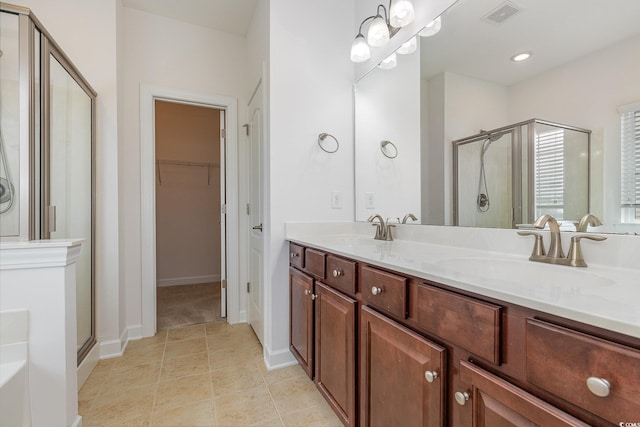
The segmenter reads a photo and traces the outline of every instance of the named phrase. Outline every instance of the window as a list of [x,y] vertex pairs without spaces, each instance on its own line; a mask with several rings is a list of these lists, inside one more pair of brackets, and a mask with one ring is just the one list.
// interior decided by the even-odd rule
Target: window
[[536,134],[535,147],[535,185],[536,217],[543,213],[551,214],[558,219],[563,219],[564,203],[564,130],[560,129]]
[[621,116],[621,199],[622,223],[636,223],[640,222],[640,103],[630,105],[619,108]]

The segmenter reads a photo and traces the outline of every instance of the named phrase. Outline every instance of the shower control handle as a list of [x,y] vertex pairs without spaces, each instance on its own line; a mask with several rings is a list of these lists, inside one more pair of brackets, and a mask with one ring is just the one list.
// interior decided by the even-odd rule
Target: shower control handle
[[56,232],[56,206],[49,206],[48,219],[48,223],[49,233],[54,232]]

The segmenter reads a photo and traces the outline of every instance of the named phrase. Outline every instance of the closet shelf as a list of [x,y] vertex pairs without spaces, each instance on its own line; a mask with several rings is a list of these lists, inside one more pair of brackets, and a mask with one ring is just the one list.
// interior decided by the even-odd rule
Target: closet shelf
[[206,162],[193,162],[189,161],[167,160],[156,160],[156,165],[159,183],[161,186],[162,184],[161,165],[172,165],[176,166],[197,167],[206,167],[208,170],[208,185],[211,185],[211,170],[214,168],[220,168],[220,165],[216,163]]

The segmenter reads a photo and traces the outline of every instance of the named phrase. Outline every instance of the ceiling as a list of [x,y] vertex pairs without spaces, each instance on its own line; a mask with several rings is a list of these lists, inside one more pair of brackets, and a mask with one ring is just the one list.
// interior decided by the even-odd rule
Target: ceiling
[[[429,78],[443,71],[447,71],[509,86],[628,38],[640,33],[640,0],[509,0],[521,11],[499,24],[483,19],[506,1],[504,0],[460,0],[442,15],[442,29],[437,35],[420,39],[423,78]],[[533,57],[527,61],[517,64],[510,60],[511,56],[521,51],[533,51]]]
[[122,0],[123,6],[170,18],[192,24],[206,27],[240,36],[245,36],[249,27],[258,0],[130,0]]

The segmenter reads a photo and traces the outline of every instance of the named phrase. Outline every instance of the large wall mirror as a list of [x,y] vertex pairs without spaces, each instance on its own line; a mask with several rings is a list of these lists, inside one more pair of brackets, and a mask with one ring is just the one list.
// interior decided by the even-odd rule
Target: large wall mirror
[[[534,216],[548,212],[570,224],[589,211],[599,216],[606,224],[597,231],[640,233],[640,177],[640,159],[640,141],[628,161],[637,169],[625,172],[621,142],[624,134],[623,119],[630,109],[640,118],[640,2],[636,0],[512,0],[460,0],[441,15],[441,31],[429,37],[417,37],[417,52],[397,55],[393,69],[388,64],[376,67],[355,83],[355,220],[364,222],[373,212],[395,220],[412,212],[421,224],[511,228],[532,223]],[[621,173],[631,176],[631,202],[622,200],[629,191],[621,183]],[[397,154],[393,159],[384,154],[384,144],[393,143]],[[530,53],[530,59],[518,62],[511,58],[522,52]]]

